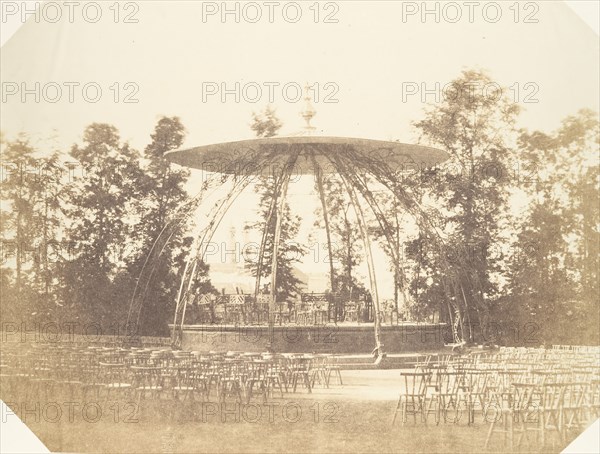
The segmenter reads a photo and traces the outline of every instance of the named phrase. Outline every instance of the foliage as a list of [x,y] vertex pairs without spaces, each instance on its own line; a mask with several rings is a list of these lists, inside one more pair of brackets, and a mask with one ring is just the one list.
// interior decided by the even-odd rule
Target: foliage
[[[81,329],[91,322],[105,333],[123,333],[129,304],[153,244],[162,232],[169,229],[169,242],[161,246],[161,255],[152,258],[145,269],[153,269],[144,292],[140,328],[140,334],[165,335],[173,312],[177,286],[193,240],[185,235],[189,224],[178,221],[179,207],[189,201],[184,186],[189,175],[186,170],[174,169],[164,156],[166,152],[181,146],[185,131],[177,117],[159,119],[143,157],[121,141],[116,127],[104,124],[91,124],[84,132],[82,145],[74,145],[68,158],[55,152],[46,157],[34,158],[35,151],[24,136],[4,145],[3,158],[10,163],[11,171],[2,182],[2,228],[3,252],[15,256],[3,263],[1,277],[3,299],[2,316],[7,321],[55,321],[62,324],[71,323]],[[207,278],[208,266],[202,264],[198,269],[197,286],[204,291],[215,291]]]
[[510,141],[519,107],[502,94],[492,96],[481,88],[493,83],[489,76],[480,71],[465,71],[453,82],[456,96],[446,96],[443,102],[427,110],[424,119],[414,124],[427,142],[448,152],[449,160],[438,169],[421,174],[417,183],[423,190],[421,197],[432,197],[442,216],[437,216],[438,229],[442,233],[443,243],[438,237],[419,238],[429,243],[426,248],[416,244],[411,250],[420,252],[411,256],[419,270],[417,280],[411,284],[412,294],[429,306],[448,305],[454,308],[448,312],[451,320],[454,315],[460,320],[461,338],[474,340],[473,326],[487,324],[490,306],[498,295],[498,287],[495,278],[498,259],[489,253],[499,238],[499,222],[507,204],[508,193],[505,189],[509,182],[506,177],[512,152]]
[[256,136],[266,138],[276,136],[279,130],[283,125],[277,116],[275,109],[268,105],[262,112],[256,113],[252,112],[252,123],[250,127],[254,132]]
[[83,168],[84,176],[74,181],[67,200],[68,236],[75,247],[74,259],[65,264],[64,276],[65,280],[63,299],[76,317],[85,316],[83,323],[94,321],[105,329],[122,321],[126,310],[123,297],[114,297],[112,283],[116,276],[126,269],[127,262],[135,252],[135,247],[129,239],[136,237],[137,215],[143,178],[139,153],[132,149],[126,144],[121,144],[117,129],[113,126],[102,124],[91,124],[84,132],[82,145],[74,145],[70,154]]
[[60,208],[59,199],[64,192],[61,182],[61,171],[58,152],[54,152],[49,157],[34,158],[35,151],[25,136],[21,136],[13,142],[6,143],[2,154],[5,163],[0,188],[2,192],[2,208],[0,212],[2,231],[2,255],[3,265],[11,264],[14,269],[4,266],[2,270],[2,293],[5,303],[2,308],[3,315],[11,314],[6,319],[15,322],[26,319],[46,320],[57,303],[56,259],[62,249],[59,236],[60,218]]
[[[185,136],[185,130],[178,117],[162,117],[156,125],[149,144],[143,152],[147,163],[141,183],[141,196],[138,204],[139,220],[137,227],[139,245],[136,253],[128,264],[127,271],[120,281],[121,291],[128,295],[134,294],[136,281],[144,288],[138,288],[141,299],[139,330],[141,335],[154,334],[168,334],[168,326],[175,308],[178,285],[181,280],[185,261],[191,252],[192,238],[186,236],[190,222],[181,222],[176,215],[180,207],[189,202],[189,197],[184,186],[189,176],[189,170],[175,168],[165,157],[166,152],[182,147]],[[214,291],[208,279],[208,266],[202,263],[197,272],[197,282],[203,282],[206,288],[199,287],[191,290]],[[165,234],[169,234],[169,239],[163,243],[162,239]],[[153,245],[161,249],[157,252],[152,249]]]
[[598,344],[598,300],[600,225],[600,202],[598,188],[599,169],[597,154],[600,134],[597,116],[592,111],[582,110],[575,115],[567,117],[555,133],[548,135],[538,131],[532,132],[523,131],[519,140],[523,160],[529,168],[535,169],[536,179],[526,186],[525,190],[531,197],[531,202],[523,217],[508,269],[512,298],[499,316],[514,324],[529,320],[537,325],[541,338],[556,339],[559,335],[564,343],[585,339]]

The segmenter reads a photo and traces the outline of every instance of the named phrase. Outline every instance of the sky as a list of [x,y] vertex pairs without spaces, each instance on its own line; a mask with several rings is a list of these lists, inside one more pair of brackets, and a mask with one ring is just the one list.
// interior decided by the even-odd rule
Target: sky
[[[3,8],[3,22],[11,15],[29,19],[3,44],[0,57],[2,85],[1,130],[8,140],[25,131],[42,153],[57,148],[65,150],[80,140],[85,127],[93,122],[111,123],[119,129],[122,139],[140,150],[150,141],[149,136],[161,115],[179,116],[188,130],[185,147],[250,138],[251,112],[261,110],[271,101],[284,125],[283,133],[301,130],[303,102],[297,88],[310,83],[317,115],[312,121],[320,134],[415,142],[419,139],[411,123],[422,118],[425,104],[435,102],[436,84],[441,88],[466,69],[485,69],[524,109],[518,126],[550,132],[558,127],[562,119],[584,107],[599,111],[599,36],[563,2],[483,2],[471,12],[463,2],[428,2],[426,7],[434,12],[423,16],[423,2],[361,1],[327,2],[278,2],[270,23],[267,2],[228,3],[228,8],[239,8],[239,18],[232,14],[222,17],[222,2],[143,1],[123,3],[101,2],[98,10],[81,3],[71,12],[65,6],[47,7],[36,16]],[[251,194],[225,223],[238,226],[241,218],[248,218]],[[309,208],[303,207],[307,220],[317,205],[316,195]],[[305,191],[291,189],[291,197],[306,197]],[[24,2],[5,2],[21,7]]]
[[[449,23],[455,13],[438,2],[429,2],[430,9],[437,4],[441,15],[408,14],[407,3],[419,6],[421,2],[336,2],[337,12],[321,3],[317,24],[309,3],[302,3],[300,21],[291,23],[293,8],[275,10],[272,24],[268,22],[268,9],[259,2],[262,19],[252,24],[252,9],[240,10],[239,24],[233,14],[222,19],[219,13],[202,17],[206,2],[131,2],[138,10],[121,5],[117,24],[109,3],[102,3],[100,20],[91,24],[93,10],[74,9],[71,24],[67,8],[62,8],[59,22],[49,23],[54,13],[50,8],[37,18],[33,16],[2,47],[1,61],[3,89],[2,130],[9,138],[22,130],[45,141],[52,136],[59,146],[70,145],[80,139],[84,127],[94,121],[109,122],[118,127],[124,140],[143,148],[157,119],[164,115],[179,115],[189,131],[186,144],[190,146],[251,137],[248,126],[251,112],[262,109],[269,101],[268,82],[277,83],[272,100],[288,130],[301,128],[302,101],[296,101],[295,87],[319,83],[314,124],[326,134],[410,141],[417,139],[410,123],[421,117],[423,108],[422,89],[435,90],[435,84],[445,85],[466,68],[484,69],[526,107],[521,119],[524,126],[532,129],[553,130],[563,117],[587,106],[598,111],[598,36],[563,1],[528,2],[537,5],[538,11],[520,6],[518,23],[509,3],[502,2],[501,16],[497,23],[491,23],[493,9],[473,11],[473,23],[469,23],[468,9],[459,1],[461,20]],[[31,93],[23,103],[22,88],[36,91],[35,83],[40,82],[39,103]],[[240,94],[238,101],[233,93],[221,100],[221,87]],[[68,82],[81,84],[73,87],[73,103],[69,99]],[[337,23],[325,23],[327,14],[332,13]],[[92,104],[98,85],[102,91],[98,101]],[[410,96],[408,90],[417,85],[419,92]],[[216,85],[220,93],[209,95]],[[432,93],[424,101],[435,102]],[[52,84],[62,87],[59,95]],[[138,23],[124,23],[127,18]],[[282,87],[289,84],[286,95]]]

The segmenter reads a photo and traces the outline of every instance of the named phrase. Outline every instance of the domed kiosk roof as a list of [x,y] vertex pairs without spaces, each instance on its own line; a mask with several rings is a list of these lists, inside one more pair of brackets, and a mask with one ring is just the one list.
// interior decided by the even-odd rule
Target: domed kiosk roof
[[335,172],[335,159],[342,159],[358,170],[361,162],[382,162],[394,170],[411,169],[429,167],[444,161],[448,158],[448,154],[441,150],[429,147],[386,141],[356,138],[321,136],[309,136],[289,137],[281,137],[263,138],[221,143],[171,151],[166,154],[167,159],[180,165],[205,171],[232,174],[240,172],[253,175],[263,174],[265,165],[260,162],[267,162],[269,167],[280,167],[286,165],[292,156],[297,155],[293,172],[297,174],[315,174],[315,161],[324,173]]

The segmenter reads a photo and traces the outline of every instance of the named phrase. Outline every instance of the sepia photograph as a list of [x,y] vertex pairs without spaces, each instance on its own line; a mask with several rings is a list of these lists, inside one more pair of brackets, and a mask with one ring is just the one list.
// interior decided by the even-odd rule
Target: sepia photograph
[[77,453],[596,453],[600,452],[600,1],[530,1],[201,1],[197,0],[81,1],[1,1],[0,84],[0,454]]

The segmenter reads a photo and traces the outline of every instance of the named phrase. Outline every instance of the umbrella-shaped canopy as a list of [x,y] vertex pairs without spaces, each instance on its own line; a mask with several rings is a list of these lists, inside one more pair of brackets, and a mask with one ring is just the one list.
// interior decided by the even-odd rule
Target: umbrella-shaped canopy
[[315,160],[323,173],[337,173],[334,163],[334,159],[341,159],[352,164],[352,168],[361,168],[361,162],[377,162],[384,163],[394,171],[405,170],[412,171],[432,166],[446,160],[449,156],[443,151],[429,147],[394,142],[355,138],[316,136],[302,136],[298,137],[274,137],[222,143],[172,151],[166,154],[167,159],[180,165],[210,172],[233,174],[259,175],[265,173],[265,164],[257,164],[265,160],[269,169],[281,168],[287,164],[290,156],[297,156],[293,171],[297,175],[313,174],[315,170]]

